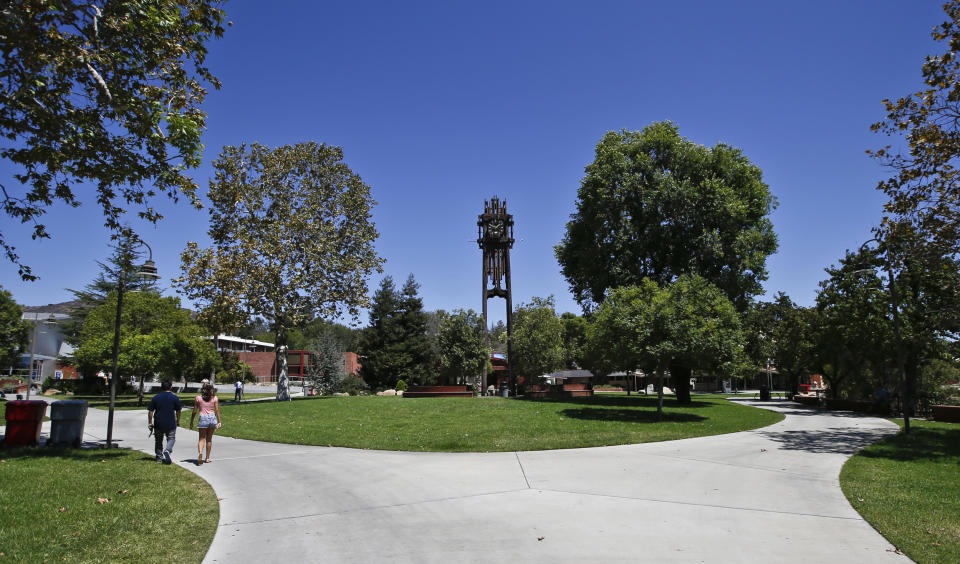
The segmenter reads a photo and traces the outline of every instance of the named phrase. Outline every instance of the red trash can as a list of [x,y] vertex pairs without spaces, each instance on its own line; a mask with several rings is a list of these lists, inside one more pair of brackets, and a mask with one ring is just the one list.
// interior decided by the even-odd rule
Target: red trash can
[[47,402],[40,400],[16,400],[6,402],[6,428],[4,442],[4,446],[18,446],[37,445],[39,440],[42,421],[46,412]]

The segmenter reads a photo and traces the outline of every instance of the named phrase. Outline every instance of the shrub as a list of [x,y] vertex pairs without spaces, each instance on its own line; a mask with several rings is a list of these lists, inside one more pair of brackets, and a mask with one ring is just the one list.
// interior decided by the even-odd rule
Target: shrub
[[364,395],[369,389],[366,383],[359,376],[352,374],[348,374],[342,381],[340,387],[341,390],[352,395]]
[[408,387],[406,382],[401,379],[396,382],[395,390],[400,391],[406,391]]

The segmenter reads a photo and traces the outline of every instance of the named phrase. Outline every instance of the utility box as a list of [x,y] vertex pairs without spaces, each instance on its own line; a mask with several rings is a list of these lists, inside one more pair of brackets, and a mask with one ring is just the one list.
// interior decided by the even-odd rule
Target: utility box
[[50,437],[48,444],[59,446],[65,445],[78,448],[82,445],[84,428],[88,407],[87,401],[81,400],[63,400],[51,403],[51,416],[52,423]]
[[6,423],[6,432],[3,445],[8,447],[37,445],[39,440],[42,422],[46,412],[46,402],[41,400],[18,400],[7,402],[5,415]]

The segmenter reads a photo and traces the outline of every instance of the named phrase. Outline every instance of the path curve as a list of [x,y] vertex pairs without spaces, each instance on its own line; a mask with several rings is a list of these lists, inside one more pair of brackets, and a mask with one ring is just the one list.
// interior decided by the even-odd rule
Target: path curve
[[[793,404],[735,400],[786,414],[785,421],[764,428],[731,434],[656,443],[563,450],[492,453],[416,453],[289,445],[216,437],[212,464],[195,467],[196,432],[179,429],[174,460],[209,481],[220,499],[220,522],[204,563],[288,561],[424,563],[475,562],[781,562],[910,563],[862,518],[843,497],[838,479],[841,466],[856,451],[897,431],[897,425],[880,418],[840,412],[821,412]],[[152,439],[146,439],[145,412],[117,411],[114,432],[124,446],[152,453]],[[100,441],[105,433],[106,411],[89,410],[85,438]]]

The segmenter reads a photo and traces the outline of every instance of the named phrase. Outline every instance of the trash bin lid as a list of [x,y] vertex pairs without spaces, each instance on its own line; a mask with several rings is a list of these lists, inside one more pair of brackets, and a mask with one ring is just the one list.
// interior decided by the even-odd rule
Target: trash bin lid
[[85,400],[60,400],[52,402],[51,406],[60,406],[81,405],[85,406],[89,403]]

